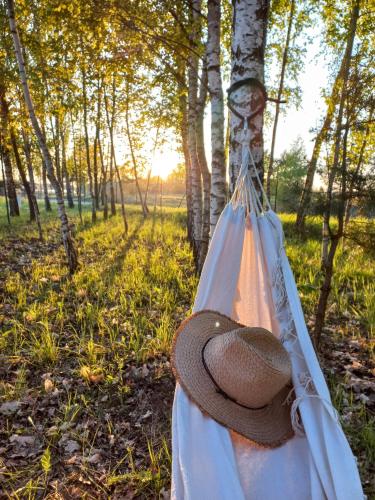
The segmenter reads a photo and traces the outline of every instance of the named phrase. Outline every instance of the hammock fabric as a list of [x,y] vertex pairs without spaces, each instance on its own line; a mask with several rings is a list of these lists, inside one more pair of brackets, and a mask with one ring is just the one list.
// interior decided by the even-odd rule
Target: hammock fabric
[[[364,498],[356,463],[340,424],[307,330],[294,278],[285,252],[282,226],[278,216],[272,211],[263,191],[267,209],[263,210],[255,185],[262,188],[249,148],[244,146],[242,157],[242,164],[233,197],[224,210],[216,227],[201,276],[193,311],[205,309],[216,310],[248,326],[260,326],[270,330],[281,339],[291,358],[296,398],[292,407],[292,420],[296,435],[279,448],[271,449],[258,447],[204,415],[177,384],[174,399],[172,423],[172,500],[263,500],[272,499],[305,500],[355,500]],[[298,407],[302,420],[298,419]]]

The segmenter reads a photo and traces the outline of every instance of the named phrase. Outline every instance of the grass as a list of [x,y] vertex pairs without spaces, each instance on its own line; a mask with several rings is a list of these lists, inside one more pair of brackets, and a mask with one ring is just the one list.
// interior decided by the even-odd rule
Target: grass
[[[53,498],[58,495],[74,498],[102,498],[117,497],[166,498],[170,480],[170,413],[174,384],[168,360],[171,338],[175,328],[190,310],[197,284],[191,252],[185,236],[185,212],[183,208],[159,208],[145,220],[136,206],[128,207],[129,235],[124,239],[120,215],[92,225],[87,207],[81,224],[75,209],[68,212],[74,222],[80,257],[80,269],[71,279],[67,275],[55,214],[42,214],[46,242],[38,243],[36,228],[28,223],[24,205],[21,217],[7,229],[4,206],[0,204],[1,257],[6,264],[0,271],[0,292],[4,297],[0,310],[0,403],[20,403],[7,416],[0,415],[0,448],[4,446],[0,461],[0,484],[5,494],[13,498]],[[344,342],[361,340],[361,355],[367,364],[373,356],[371,345],[375,331],[375,307],[374,268],[371,257],[358,247],[347,243],[338,252],[328,318],[331,335],[325,337],[337,349]],[[371,496],[372,486],[368,480],[375,453],[374,421],[364,404],[358,401],[343,372],[326,373],[336,407],[344,417],[343,424],[359,462],[366,491]],[[307,320],[311,321],[319,291],[320,220],[312,217],[308,222],[308,235],[303,241],[294,235],[294,216],[282,215],[288,244],[287,250],[296,278]],[[32,444],[20,445],[24,437],[34,438]]]

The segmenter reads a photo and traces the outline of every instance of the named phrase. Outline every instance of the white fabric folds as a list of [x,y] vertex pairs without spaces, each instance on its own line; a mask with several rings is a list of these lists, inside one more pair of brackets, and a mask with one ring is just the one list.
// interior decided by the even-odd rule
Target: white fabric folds
[[[248,326],[260,326],[268,329],[281,339],[291,357],[296,398],[292,410],[292,419],[296,432],[294,437],[278,448],[270,449],[258,447],[204,415],[177,384],[173,406],[172,427],[172,500],[270,500],[278,499],[299,500],[356,500],[364,498],[356,463],[331,402],[330,395],[307,331],[295,281],[284,249],[282,225],[277,215],[271,209],[264,212],[256,198],[253,179],[248,168],[250,152],[246,150],[235,195],[223,212],[214,233],[200,280],[193,311],[208,309],[219,311]],[[297,406],[302,417],[302,422],[298,421]]]

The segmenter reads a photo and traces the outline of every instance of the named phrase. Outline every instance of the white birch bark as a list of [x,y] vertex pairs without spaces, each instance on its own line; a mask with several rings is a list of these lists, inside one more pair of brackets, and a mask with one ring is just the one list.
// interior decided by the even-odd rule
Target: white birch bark
[[199,26],[200,22],[199,16],[200,16],[201,0],[192,0],[192,18],[193,26],[191,36],[191,50],[188,63],[188,143],[190,162],[192,201],[193,237],[193,250],[197,268],[198,263],[200,243],[202,227],[202,182],[201,175],[197,153],[196,130],[198,95],[198,69],[199,63],[196,51],[197,40],[199,36],[200,32]]
[[210,236],[211,238],[219,217],[225,205],[226,199],[226,174],[225,157],[224,134],[224,109],[223,94],[220,61],[220,23],[221,19],[220,0],[208,0],[208,7],[207,20],[208,24],[207,45],[207,61],[208,83],[209,92],[211,103],[211,152],[212,156],[211,165],[210,219]]
[[196,145],[198,161],[203,184],[202,222],[201,229],[199,254],[198,263],[198,271],[201,272],[208,249],[210,229],[210,201],[211,179],[211,175],[209,171],[205,152],[204,137],[204,115],[207,98],[207,93],[208,87],[206,58],[204,58],[203,65],[201,73],[199,95],[197,103],[196,134]]
[[[232,54],[231,85],[242,79],[252,77],[264,83],[264,50],[266,39],[266,31],[268,8],[268,0],[233,0]],[[242,132],[241,119],[231,112],[230,125],[230,154],[229,165],[230,191],[232,194],[238,174],[241,162],[241,149]],[[263,113],[259,113],[251,120],[250,127],[251,134],[250,145],[255,163],[261,178],[263,178]],[[238,89],[233,95],[238,111],[248,116],[253,111],[259,108],[263,100],[260,90],[255,87],[244,86]]]
[[69,269],[72,274],[77,269],[78,263],[78,257],[73,238],[71,233],[71,229],[66,212],[61,187],[55,175],[52,159],[39,123],[37,118],[28,85],[27,77],[20,38],[18,33],[15,16],[14,0],[7,0],[8,19],[13,40],[18,67],[26,105],[34,131],[36,135],[46,168],[48,177],[53,187],[55,192],[59,216],[61,223],[61,229],[62,239],[68,260]]
[[187,228],[188,238],[191,244],[193,244],[193,232],[192,209],[192,200],[191,177],[190,159],[188,143],[188,133],[187,110],[187,97],[185,91],[186,84],[185,79],[185,68],[181,70],[182,78],[178,81],[179,95],[180,126],[181,140],[185,164],[185,182],[186,194],[187,216]]
[[89,136],[88,127],[88,104],[87,100],[86,77],[86,73],[85,68],[83,63],[81,68],[82,78],[82,84],[83,106],[83,117],[85,144],[86,154],[87,170],[89,182],[89,186],[91,201],[91,206],[92,222],[95,222],[97,220],[96,207],[96,202],[94,188],[94,183],[91,163],[90,150]]

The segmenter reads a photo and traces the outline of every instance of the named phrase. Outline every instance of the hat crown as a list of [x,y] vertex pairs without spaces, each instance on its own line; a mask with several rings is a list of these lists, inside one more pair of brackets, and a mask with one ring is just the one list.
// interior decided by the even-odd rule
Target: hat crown
[[261,328],[256,329],[244,327],[220,335],[214,336],[208,341],[203,351],[203,355],[206,366],[216,385],[228,396],[240,404],[253,409],[260,408],[268,404],[276,395],[291,379],[291,365],[287,351],[273,334]]

